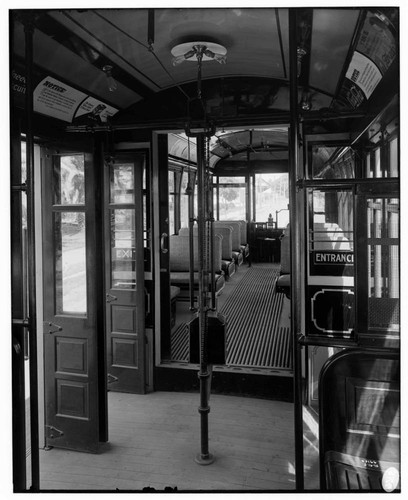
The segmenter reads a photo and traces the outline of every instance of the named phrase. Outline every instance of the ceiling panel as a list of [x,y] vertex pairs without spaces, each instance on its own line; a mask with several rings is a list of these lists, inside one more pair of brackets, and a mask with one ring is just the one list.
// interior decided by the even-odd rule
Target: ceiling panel
[[334,96],[338,84],[353,36],[360,11],[351,9],[314,9],[310,62],[310,78],[309,82],[310,86],[328,93]]
[[[285,78],[285,73],[275,9],[155,9],[155,21],[154,54],[149,50],[147,38],[148,15],[146,9],[121,9],[54,12],[53,17],[71,29],[95,48],[103,53],[154,90],[167,88],[173,86],[175,81],[182,83],[195,80],[197,75],[197,66],[192,59],[176,67],[172,65],[171,48],[184,41],[201,40],[216,41],[227,48],[227,65],[221,65],[214,61],[203,64],[203,78],[210,78],[246,75],[274,78]],[[287,10],[280,10],[279,19],[282,28],[286,31],[287,21]],[[285,51],[287,47],[287,33],[284,34]]]
[[[53,76],[65,83],[67,83],[79,90],[83,90],[87,93],[93,94],[120,109],[126,108],[131,103],[137,102],[141,100],[141,96],[132,90],[122,85],[118,81],[118,88],[116,92],[110,92],[106,83],[106,76],[104,72],[87,62],[81,57],[71,51],[37,29],[34,33],[34,48],[33,48],[35,64],[41,69],[45,76]],[[18,56],[24,57],[24,30],[22,24],[17,24],[14,31],[14,47]]]

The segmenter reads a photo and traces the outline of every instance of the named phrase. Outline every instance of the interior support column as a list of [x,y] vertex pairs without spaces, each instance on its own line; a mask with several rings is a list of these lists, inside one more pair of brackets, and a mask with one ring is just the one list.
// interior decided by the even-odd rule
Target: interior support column
[[198,191],[197,202],[198,212],[197,216],[198,234],[198,254],[199,264],[198,268],[199,278],[199,291],[198,306],[199,328],[200,360],[200,368],[198,376],[200,383],[200,404],[199,411],[201,419],[201,450],[195,461],[201,465],[206,465],[210,464],[214,461],[214,457],[209,452],[208,414],[210,413],[209,401],[211,374],[208,363],[208,351],[207,346],[208,332],[208,239],[206,236],[207,194],[205,188],[205,172],[206,168],[204,142],[205,138],[205,134],[197,134],[197,185]]
[[299,160],[299,125],[298,102],[297,59],[297,9],[291,8],[289,12],[289,49],[290,105],[289,154],[289,179],[290,201],[290,251],[291,273],[290,277],[291,297],[291,329],[293,341],[294,387],[294,404],[295,459],[296,491],[304,491],[304,467],[303,444],[303,416],[301,359],[300,352],[301,347],[297,340],[300,333],[300,325],[299,298],[300,282],[299,278],[300,272],[298,227],[299,223],[297,207],[297,191],[296,184]]

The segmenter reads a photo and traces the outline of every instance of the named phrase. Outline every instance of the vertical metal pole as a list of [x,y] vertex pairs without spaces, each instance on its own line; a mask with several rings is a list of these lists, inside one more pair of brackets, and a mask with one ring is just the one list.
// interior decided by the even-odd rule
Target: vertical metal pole
[[204,134],[198,134],[197,139],[197,168],[198,180],[197,184],[198,190],[198,215],[197,219],[198,227],[198,246],[199,268],[199,299],[198,304],[199,326],[200,348],[200,368],[198,376],[200,383],[200,407],[199,407],[201,430],[201,451],[196,457],[196,462],[202,465],[206,465],[211,464],[214,460],[213,455],[209,453],[208,416],[210,410],[208,398],[209,393],[210,373],[207,361],[208,311],[207,301],[208,289],[208,278],[207,259],[205,253],[206,247],[206,223],[205,219],[206,211],[205,173],[206,164],[205,166]]
[[298,229],[299,220],[297,210],[297,197],[296,186],[299,158],[299,132],[297,62],[297,10],[292,8],[289,12],[289,31],[290,109],[289,164],[289,184],[291,205],[290,210],[291,282],[291,328],[293,339],[294,389],[295,459],[296,491],[304,491],[304,467],[303,444],[303,418],[301,366],[300,346],[298,342],[298,338],[300,327],[298,298],[299,284],[299,271],[300,267]]
[[32,491],[39,492],[39,445],[38,422],[38,377],[37,354],[37,330],[36,295],[35,228],[34,212],[35,208],[34,173],[34,166],[33,113],[33,80],[32,76],[33,62],[33,44],[34,24],[30,18],[25,25],[25,47],[26,69],[26,145],[27,193],[27,217],[28,239],[28,277],[29,299],[28,309],[29,317],[29,337],[30,361],[29,365],[30,381],[30,419],[31,441]]
[[207,136],[205,139],[205,176],[204,180],[206,188],[206,215],[207,219],[210,254],[210,265],[209,267],[210,271],[211,289],[211,307],[214,311],[216,308],[216,298],[215,281],[214,258],[215,246],[214,237],[215,239],[213,221],[214,223],[213,208],[213,190],[212,179],[209,174],[209,140]]
[[191,172],[188,172],[189,177],[188,184],[192,187],[188,195],[188,203],[189,225],[189,244],[190,266],[189,296],[190,298],[190,310],[195,311],[196,309],[194,304],[195,300],[194,295],[194,231],[194,184],[192,181],[192,176]]

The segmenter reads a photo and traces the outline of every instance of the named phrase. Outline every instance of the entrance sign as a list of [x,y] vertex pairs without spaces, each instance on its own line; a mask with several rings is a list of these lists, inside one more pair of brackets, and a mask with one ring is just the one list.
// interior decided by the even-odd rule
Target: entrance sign
[[326,265],[353,265],[354,261],[354,256],[352,252],[340,251],[314,251],[313,254],[313,261],[315,265],[323,264]]

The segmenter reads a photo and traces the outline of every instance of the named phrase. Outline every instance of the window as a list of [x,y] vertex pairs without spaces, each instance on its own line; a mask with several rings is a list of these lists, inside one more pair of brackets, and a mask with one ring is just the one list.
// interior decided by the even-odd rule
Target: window
[[307,310],[308,320],[308,334],[348,339],[354,337],[354,237],[353,227],[354,197],[351,189],[324,188],[326,189],[310,189],[308,196],[309,204],[308,283],[307,289],[309,306]]
[[284,173],[274,174],[276,173],[255,174],[255,220],[258,222],[266,222],[271,214],[276,227],[282,228],[286,227],[289,222],[289,199],[288,174]]
[[86,260],[85,219],[85,188],[84,155],[68,155],[55,158],[54,167],[54,204],[60,208],[54,214],[55,264],[56,310],[57,314],[76,314],[85,315],[87,310]]
[[169,228],[170,234],[175,234],[175,194],[176,196],[175,189],[175,171],[169,171],[168,173],[169,193],[168,198],[169,196]]
[[310,163],[309,174],[313,180],[343,179],[351,179],[355,178],[355,164],[354,151],[346,145],[314,145],[310,147],[309,158]]
[[244,177],[218,177],[217,194],[217,215],[219,220],[246,220],[246,185]]
[[398,137],[394,135],[390,137],[386,142],[382,140],[368,146],[368,150],[365,156],[365,174],[367,178],[394,178],[399,177],[399,144]]
[[367,308],[367,330],[399,332],[399,312],[400,304],[399,285],[400,279],[399,268],[399,200],[395,198],[368,198],[366,202],[367,226],[366,233],[367,255],[367,297],[368,301]]
[[[194,183],[195,173],[184,170],[182,175],[180,197],[180,227],[188,227],[189,223],[189,192],[193,197],[194,193],[190,189],[192,190]],[[191,214],[192,218],[195,214]]]

